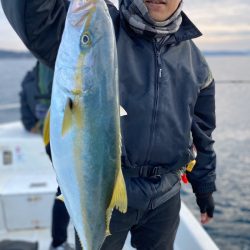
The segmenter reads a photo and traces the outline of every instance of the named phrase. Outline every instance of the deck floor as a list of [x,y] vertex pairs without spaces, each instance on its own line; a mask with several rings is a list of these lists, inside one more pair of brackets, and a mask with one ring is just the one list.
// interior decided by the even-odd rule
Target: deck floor
[[[0,241],[3,240],[21,240],[31,242],[38,242],[39,244],[39,250],[48,250],[51,243],[51,232],[49,228],[44,228],[42,229],[22,230],[16,230],[9,232],[4,231],[0,232]],[[73,226],[71,223],[68,228],[68,243],[70,243],[73,247],[74,245],[74,233]],[[129,241],[130,236],[128,236],[128,238],[123,249],[124,250],[130,250],[135,249],[130,246],[130,239]]]

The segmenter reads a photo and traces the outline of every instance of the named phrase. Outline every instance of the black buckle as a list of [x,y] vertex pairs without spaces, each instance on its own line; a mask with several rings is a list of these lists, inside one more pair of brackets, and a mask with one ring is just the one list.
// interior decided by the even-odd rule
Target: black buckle
[[139,172],[139,176],[142,177],[150,177],[159,175],[159,174],[161,167],[159,166],[154,167],[148,166],[141,166]]
[[141,166],[139,172],[139,176],[142,177],[148,177],[148,166]]
[[159,174],[159,172],[161,167],[159,166],[155,166],[157,167],[153,167],[150,172],[152,173],[149,175],[154,176],[160,175]]

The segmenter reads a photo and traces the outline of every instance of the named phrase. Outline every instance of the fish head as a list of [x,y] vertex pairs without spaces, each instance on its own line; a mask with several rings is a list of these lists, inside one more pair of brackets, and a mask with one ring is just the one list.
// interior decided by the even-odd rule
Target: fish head
[[[55,69],[55,75],[53,85],[53,93],[60,100],[63,119],[62,132],[63,136],[73,124],[77,124],[79,129],[83,127],[83,118],[90,109],[95,110],[95,115],[101,114],[104,115],[103,108],[107,106],[105,100],[109,99],[110,103],[114,102],[118,102],[117,89],[117,79],[118,74],[117,69],[115,37],[111,18],[104,0],[72,0],[67,15],[63,35],[57,57]],[[61,91],[59,95],[58,89]]]
[[109,66],[113,67],[114,63],[114,56],[112,55],[115,45],[115,41],[109,38],[114,37],[112,23],[106,4],[103,0],[72,0],[68,12],[62,41],[60,47],[60,52],[58,62],[58,67],[71,71],[71,77],[75,84],[70,84],[74,91],[71,93],[80,93],[87,95],[104,86],[99,84],[101,76],[107,79],[112,77],[106,75],[113,71],[110,71]]

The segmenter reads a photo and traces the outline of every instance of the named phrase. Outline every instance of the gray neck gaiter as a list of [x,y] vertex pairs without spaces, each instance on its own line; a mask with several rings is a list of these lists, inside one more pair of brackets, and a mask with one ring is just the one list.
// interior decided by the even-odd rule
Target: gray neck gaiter
[[177,9],[170,18],[165,21],[161,22],[157,22],[152,19],[149,14],[146,6],[142,0],[123,0],[123,1],[120,7],[121,12],[123,17],[129,25],[132,30],[139,34],[144,34],[156,38],[160,38],[164,37],[169,36],[174,33],[178,30],[181,24],[182,20],[181,12],[183,3],[181,1]]

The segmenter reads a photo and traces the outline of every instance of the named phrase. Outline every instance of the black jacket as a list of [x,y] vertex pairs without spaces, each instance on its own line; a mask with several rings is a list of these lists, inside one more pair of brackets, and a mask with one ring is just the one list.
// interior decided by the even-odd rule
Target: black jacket
[[[183,21],[179,31],[166,41],[157,44],[153,39],[136,35],[120,17],[118,10],[114,6],[108,5],[116,33],[119,69],[120,102],[129,115],[121,117],[123,143],[122,156],[123,165],[127,167],[154,166],[162,166],[169,169],[176,164],[183,154],[189,151],[193,142],[198,150],[197,164],[194,169],[188,176],[195,192],[204,193],[215,191],[215,173],[216,157],[213,148],[213,140],[211,134],[215,127],[215,110],[214,95],[215,85],[210,71],[205,60],[191,39],[202,35],[183,12]],[[35,56],[53,68],[63,30],[68,3],[61,0],[1,0],[3,8],[8,19],[25,44]],[[136,194],[137,200],[141,198],[143,204],[152,207],[157,206],[179,191],[180,185],[176,173],[153,178],[126,178],[127,187],[130,205]]]
[[37,86],[38,74],[37,75],[38,68],[37,70],[38,65],[36,65],[32,70],[27,72],[21,84],[20,99],[20,106],[21,120],[26,130],[29,131],[36,125],[39,120],[36,116],[35,108],[36,104],[35,96],[38,92]]
[[21,84],[20,99],[20,106],[21,120],[26,130],[30,131],[36,127],[37,131],[42,133],[43,122],[47,111],[50,105],[51,92],[52,86],[53,76],[53,72],[50,68],[43,64],[37,63],[35,67],[32,70],[27,72]]

